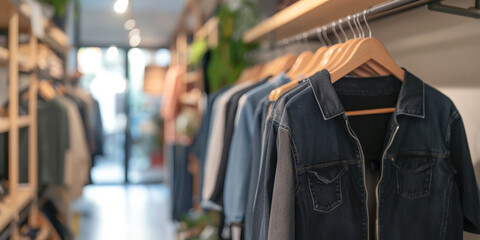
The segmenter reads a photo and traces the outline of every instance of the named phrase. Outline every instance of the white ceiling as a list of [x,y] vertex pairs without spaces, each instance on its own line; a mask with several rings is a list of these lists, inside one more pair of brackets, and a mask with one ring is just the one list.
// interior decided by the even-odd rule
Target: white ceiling
[[124,23],[131,15],[136,21],[137,27],[140,28],[142,41],[139,47],[155,48],[168,46],[168,40],[177,23],[178,19],[186,0],[130,0],[129,10],[123,14],[118,14],[114,12],[113,7],[115,0],[80,0],[80,46],[105,46],[114,45],[122,47],[128,47],[128,31],[124,29]]

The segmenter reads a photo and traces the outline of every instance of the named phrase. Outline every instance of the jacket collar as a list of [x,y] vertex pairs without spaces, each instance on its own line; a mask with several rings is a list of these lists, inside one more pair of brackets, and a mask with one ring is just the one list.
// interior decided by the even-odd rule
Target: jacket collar
[[[425,118],[425,102],[424,83],[419,79],[404,69],[405,73],[404,81],[401,85],[394,115],[405,115],[414,117]],[[337,94],[335,87],[331,84],[330,75],[326,69],[319,72],[308,78],[314,94],[317,103],[322,113],[324,119],[328,120],[345,113],[343,106]]]

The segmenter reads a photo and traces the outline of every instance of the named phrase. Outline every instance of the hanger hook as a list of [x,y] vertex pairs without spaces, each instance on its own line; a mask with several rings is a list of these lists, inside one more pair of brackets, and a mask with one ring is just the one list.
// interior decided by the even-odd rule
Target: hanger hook
[[361,32],[360,35],[361,38],[365,38],[365,33],[361,24],[360,19],[360,14],[356,14],[356,20],[358,23],[359,28]]
[[339,24],[341,32],[345,39],[344,43],[345,42],[348,41],[348,38],[343,28],[343,19],[339,19]]
[[303,44],[303,46],[305,49],[308,45],[308,39],[309,33],[305,32],[303,35],[303,42],[302,40]]
[[364,20],[365,24],[366,25],[369,32],[369,36],[371,39],[372,35],[372,32],[370,27],[366,18],[367,10],[364,10],[363,15]]
[[332,43],[328,37],[326,33],[327,27],[328,26],[323,26],[322,28],[323,32],[322,30],[322,35],[323,35],[325,40],[326,40],[328,45],[326,46],[331,46],[332,44]]
[[356,34],[351,24],[351,16],[350,14],[347,18],[349,27],[351,32],[353,33],[353,38],[356,38]]
[[337,32],[336,29],[336,23],[334,22],[330,25],[332,25],[332,29],[337,40],[337,43],[341,43],[341,41],[340,37]]
[[356,31],[357,34],[358,32],[358,38],[361,38],[361,34],[360,30],[358,26],[358,23],[357,23],[355,15],[353,15],[352,18]]
[[321,27],[318,27],[316,31],[317,32],[317,36],[320,41],[322,45],[323,46],[327,46],[327,44],[323,38],[324,37],[320,35],[322,35],[322,31]]

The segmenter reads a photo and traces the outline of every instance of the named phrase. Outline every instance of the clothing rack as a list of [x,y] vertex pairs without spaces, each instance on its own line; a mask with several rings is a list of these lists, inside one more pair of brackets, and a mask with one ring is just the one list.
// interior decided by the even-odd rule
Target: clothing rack
[[[305,42],[312,40],[320,40],[323,45],[331,45],[332,41],[328,37],[328,35],[334,33],[336,39],[343,41],[347,38],[345,31],[343,29],[353,28],[366,35],[365,30],[360,24],[368,19],[369,20],[376,19],[385,16],[429,3],[432,0],[395,0],[377,5],[339,19],[314,28],[287,38],[276,41],[270,41],[265,45],[258,49],[247,53],[247,58],[256,58],[256,56],[266,51],[271,51],[275,49],[282,48],[298,43]],[[337,33],[337,27],[340,31],[341,35]]]
[[340,40],[341,36],[336,31],[337,26],[341,31],[342,35],[346,39],[346,34],[343,29],[347,28],[356,29],[360,32],[364,31],[361,25],[361,21],[371,20],[386,16],[426,4],[429,10],[452,14],[462,16],[476,18],[480,18],[480,0],[474,0],[474,6],[466,9],[453,6],[442,4],[442,0],[394,0],[382,3],[350,15],[303,32],[274,42],[273,31],[269,33],[269,41],[259,49],[247,53],[247,58],[256,58],[256,55],[260,54],[265,51],[269,51],[280,48],[283,48],[290,45],[303,42],[307,42],[311,40],[319,40],[324,45],[331,45],[333,42],[328,39],[328,35],[334,33],[336,38]]
[[[0,133],[8,133],[8,182],[9,192],[7,196],[0,201],[0,239],[9,239],[16,240],[21,238],[19,229],[21,224],[26,222],[31,226],[40,228],[40,233],[38,239],[44,239],[54,235],[50,228],[46,227],[39,210],[37,197],[38,189],[38,142],[37,109],[38,103],[37,99],[39,66],[38,61],[38,49],[39,42],[45,43],[47,47],[58,54],[66,57],[69,49],[68,38],[64,32],[42,17],[42,24],[44,36],[39,38],[33,34],[32,21],[35,21],[30,5],[26,2],[15,0],[0,0],[0,29],[6,30],[8,34],[8,46],[0,46],[0,64],[8,66],[9,105],[7,117],[0,117]],[[21,137],[19,133],[21,128],[28,128],[28,183],[19,183],[19,173],[20,151],[19,142]],[[28,74],[28,115],[20,115],[19,110],[19,89],[19,72]],[[29,53],[22,53],[19,48],[19,33],[28,33],[30,37],[27,45]]]

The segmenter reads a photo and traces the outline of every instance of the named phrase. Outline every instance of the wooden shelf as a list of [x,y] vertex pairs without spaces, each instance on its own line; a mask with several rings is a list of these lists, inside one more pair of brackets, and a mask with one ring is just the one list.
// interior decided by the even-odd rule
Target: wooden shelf
[[18,123],[19,128],[28,127],[30,124],[30,117],[28,116],[19,116]]
[[386,2],[386,0],[364,0],[360,1],[356,0],[323,0],[313,1],[301,0],[284,9],[247,31],[243,37],[243,41],[247,43],[258,41],[266,37],[269,33],[273,33],[275,40],[280,40],[312,29],[329,23],[338,19],[358,12],[381,3]]
[[9,131],[10,125],[10,121],[8,117],[0,117],[0,133],[4,133]]
[[[31,23],[30,17],[31,15],[31,11],[28,3],[19,3],[19,1],[11,0],[0,0],[0,29],[8,29],[9,9],[16,8],[20,13],[20,22],[19,27],[21,32],[29,32]],[[69,43],[68,36],[61,30],[57,27],[50,21],[46,19],[43,19],[44,32],[45,32],[44,36],[41,40],[49,45],[53,49],[59,52],[66,54],[69,49]]]
[[[31,59],[30,57],[23,54],[18,54],[18,56],[19,70],[25,72],[30,72],[34,70],[36,66],[35,65],[35,64]],[[9,56],[9,52],[7,48],[3,47],[0,46],[0,64],[7,64],[8,62]]]
[[2,232],[8,225],[14,221],[14,214],[13,212],[6,204],[0,203],[0,232]]
[[9,54],[8,49],[4,47],[0,46],[0,63],[6,63],[8,62]]
[[[0,28],[5,29],[9,28],[8,27],[8,22],[10,14],[9,12],[11,8],[16,8],[16,4],[17,3],[13,3],[13,1],[9,0],[0,0]],[[20,10],[19,28],[20,32],[28,32],[30,29],[30,21],[29,17],[25,14],[24,13],[25,9],[24,11]]]
[[65,54],[68,53],[70,46],[69,48],[69,43],[68,36],[61,30],[57,27],[50,24],[50,26],[46,29],[46,33],[44,38],[41,40],[44,42],[48,45],[54,50],[61,53]]
[[19,70],[23,72],[30,72],[34,70],[36,66],[36,64],[32,61],[30,57],[23,54],[18,54],[18,56]]
[[[1,117],[0,120],[0,133],[4,133],[9,131],[10,125],[10,119],[7,117]],[[19,116],[18,121],[18,127],[21,128],[28,127],[30,124],[30,117],[28,116]]]
[[[18,187],[17,198],[16,211],[19,212],[27,206],[33,200],[34,196],[34,192],[32,187],[27,184],[19,184]],[[10,196],[7,196],[5,200],[4,198],[3,204],[9,206],[11,206],[11,201],[12,201]]]

